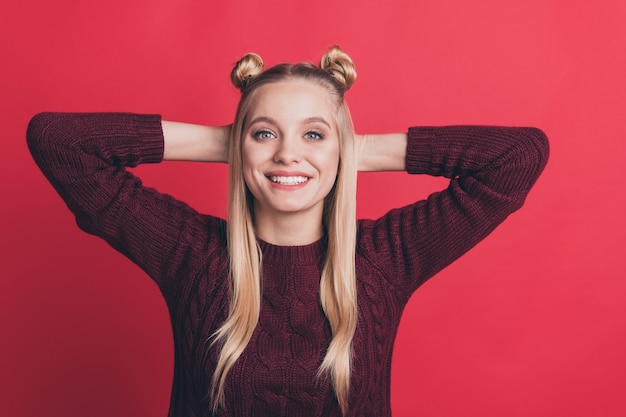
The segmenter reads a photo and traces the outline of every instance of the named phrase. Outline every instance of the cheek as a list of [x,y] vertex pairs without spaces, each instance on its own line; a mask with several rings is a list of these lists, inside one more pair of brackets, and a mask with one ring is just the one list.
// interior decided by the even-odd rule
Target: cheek
[[242,175],[244,182],[248,189],[252,191],[251,186],[254,190],[254,185],[253,168],[255,164],[254,157],[253,159],[254,154],[248,145],[247,147],[244,141],[241,148],[242,156],[241,160],[242,164]]
[[329,158],[328,159],[329,169],[333,171],[335,177],[337,176],[340,160],[340,152],[338,144],[333,148],[331,154],[330,152],[331,157]]
[[245,184],[249,191],[255,194],[255,191],[258,187],[259,180],[257,176],[255,176],[255,170],[243,159],[242,174],[243,180]]
[[254,153],[252,151],[248,142],[244,140],[241,146],[242,163],[244,169],[249,166],[251,162],[250,159]]
[[331,164],[329,164],[328,168],[328,172],[331,173],[332,179],[333,177],[333,183],[336,178],[338,174],[338,169],[339,161],[338,159],[334,159]]
[[335,153],[331,153],[332,157],[327,154],[323,161],[323,165],[325,173],[326,178],[325,182],[328,183],[332,187],[336,181],[338,173],[339,163],[339,156],[338,151]]
[[250,171],[245,168],[245,165],[242,172],[243,174],[243,179],[244,183],[249,190],[250,188],[250,184],[253,184],[252,179],[252,177]]
[[244,175],[248,174],[256,168],[259,164],[260,158],[260,152],[252,146],[244,142],[242,145],[242,168]]
[[331,153],[332,157],[328,158],[328,166],[329,172],[332,172],[332,182],[330,186],[331,190],[336,183],[339,169],[340,159],[340,152],[339,145],[340,144],[336,143]]

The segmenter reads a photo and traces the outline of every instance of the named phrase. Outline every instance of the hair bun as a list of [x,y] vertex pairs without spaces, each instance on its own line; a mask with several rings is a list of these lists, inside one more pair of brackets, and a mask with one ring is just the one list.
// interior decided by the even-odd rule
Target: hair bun
[[344,91],[346,91],[353,85],[356,80],[357,75],[354,64],[350,56],[343,51],[339,46],[335,45],[328,50],[323,56],[320,63],[320,68],[321,68],[329,72],[333,78],[334,78],[344,87]]
[[231,72],[231,80],[235,87],[240,90],[244,90],[254,78],[263,72],[264,66],[263,61],[259,55],[255,53],[247,53],[237,62]]

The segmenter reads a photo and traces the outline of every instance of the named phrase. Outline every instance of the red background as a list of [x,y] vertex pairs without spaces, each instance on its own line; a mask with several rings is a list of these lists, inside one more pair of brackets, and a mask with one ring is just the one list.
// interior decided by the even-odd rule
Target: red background
[[[172,344],[167,312],[156,286],[136,267],[96,238],[83,234],[27,153],[24,136],[28,119],[38,111],[124,111],[161,113],[168,119],[208,124],[230,123],[239,96],[227,79],[233,63],[246,51],[260,52],[267,63],[318,59],[328,46],[338,42],[355,60],[360,78],[347,96],[358,132],[404,131],[408,125],[473,124],[533,125],[544,129],[552,141],[551,161],[523,207],[481,244],[420,289],[407,308],[397,340],[393,368],[392,397],[394,416],[626,416],[626,293],[624,251],[624,182],[625,140],[626,8],[624,1],[569,1],[547,0],[504,1],[416,0],[218,1],[111,0],[104,2],[26,0],[0,5],[2,150],[0,154],[1,177],[0,320],[0,413],[4,416],[164,416],[167,410],[172,373]],[[186,200],[203,212],[224,215],[227,167],[186,163],[169,163],[137,169],[147,184]],[[420,197],[445,185],[441,180],[394,174],[362,174],[359,186],[359,216],[378,216],[391,207],[415,200],[415,187]]]

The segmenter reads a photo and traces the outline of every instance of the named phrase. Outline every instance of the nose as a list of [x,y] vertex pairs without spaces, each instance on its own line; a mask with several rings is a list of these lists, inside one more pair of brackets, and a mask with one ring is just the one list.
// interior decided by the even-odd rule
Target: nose
[[277,146],[276,151],[274,155],[274,162],[283,164],[288,165],[300,162],[302,157],[301,152],[302,152],[301,147],[296,138],[286,137],[282,137],[277,142]]

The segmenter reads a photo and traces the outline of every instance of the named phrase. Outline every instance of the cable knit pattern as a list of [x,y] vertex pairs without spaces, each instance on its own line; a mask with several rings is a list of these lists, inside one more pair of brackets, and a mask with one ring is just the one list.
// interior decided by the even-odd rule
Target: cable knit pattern
[[[206,342],[226,317],[229,302],[228,261],[224,220],[198,213],[185,204],[142,185],[141,181],[124,168],[162,161],[163,143],[160,116],[118,113],[100,114],[43,113],[32,118],[27,134],[28,144],[35,161],[75,215],[79,228],[101,237],[143,269],[158,284],[170,311],[175,347],[175,365],[169,417],[212,417],[206,398],[218,352]],[[354,357],[349,404],[349,416],[390,417],[390,376],[392,347],[403,309],[411,294],[425,281],[476,244],[521,205],[547,161],[548,147],[545,135],[538,129],[467,126],[410,128],[406,167],[409,173],[449,177],[449,187],[409,206],[393,210],[378,220],[359,220],[356,263],[359,304],[359,321],[354,340]],[[330,329],[319,303],[319,281],[327,244],[324,239],[307,246],[281,247],[260,241],[263,256],[263,295],[260,320],[248,346],[227,377],[226,406],[217,416],[312,416],[337,417],[341,415],[329,381],[315,377],[330,339]]]

